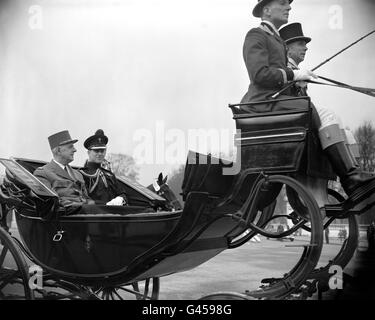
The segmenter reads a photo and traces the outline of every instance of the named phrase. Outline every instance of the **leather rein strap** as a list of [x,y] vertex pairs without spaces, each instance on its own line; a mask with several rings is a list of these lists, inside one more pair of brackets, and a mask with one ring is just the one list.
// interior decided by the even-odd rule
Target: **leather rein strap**
[[324,85],[338,87],[353,90],[370,96],[375,97],[375,89],[371,88],[368,88],[353,86],[334,80],[325,77],[319,76],[317,77],[328,82],[332,82],[330,83],[332,84],[315,81],[306,81],[310,83]]

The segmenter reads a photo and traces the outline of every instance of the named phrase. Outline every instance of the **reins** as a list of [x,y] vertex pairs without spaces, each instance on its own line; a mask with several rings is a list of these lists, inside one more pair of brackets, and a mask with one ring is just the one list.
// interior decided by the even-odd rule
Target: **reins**
[[[352,43],[330,57],[312,69],[310,71],[314,71],[322,66],[340,54],[356,44],[367,37],[374,33],[375,33],[375,30],[373,30],[368,33]],[[350,89],[369,95],[374,96],[374,90],[372,89],[358,87],[354,87],[340,83],[336,81],[336,86],[340,86],[344,88]],[[281,93],[290,88],[294,85],[295,81],[292,81],[286,85],[281,89],[273,94],[271,97],[274,99],[278,97]],[[327,80],[327,78],[319,77],[320,78],[330,82],[334,83],[333,81]]]

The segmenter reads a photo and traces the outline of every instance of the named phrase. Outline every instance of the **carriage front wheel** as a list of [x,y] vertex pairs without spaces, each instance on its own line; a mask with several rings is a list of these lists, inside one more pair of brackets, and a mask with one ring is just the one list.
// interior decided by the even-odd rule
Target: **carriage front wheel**
[[132,299],[141,300],[157,300],[159,296],[160,280],[157,276],[153,278],[148,278],[142,281],[132,282],[134,283],[123,285],[109,286],[98,288],[100,289],[95,290],[95,294],[101,299],[106,300],[128,300]]
[[34,299],[34,295],[29,285],[29,278],[28,267],[24,258],[18,246],[8,232],[0,225],[0,300],[15,300]]

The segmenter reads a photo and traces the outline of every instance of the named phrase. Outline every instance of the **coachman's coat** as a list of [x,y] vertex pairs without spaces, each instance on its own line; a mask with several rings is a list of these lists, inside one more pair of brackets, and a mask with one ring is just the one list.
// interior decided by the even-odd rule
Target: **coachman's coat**
[[[246,36],[243,48],[243,56],[250,79],[250,84],[247,92],[242,99],[241,103],[264,101],[267,100],[266,103],[240,107],[244,112],[251,113],[259,113],[277,111],[289,111],[306,109],[308,103],[307,100],[277,101],[272,100],[271,96],[285,85],[289,81],[293,80],[294,74],[292,70],[287,67],[288,60],[287,55],[287,48],[282,38],[278,35],[266,24],[262,23],[259,27],[251,29]],[[335,179],[335,175],[330,164],[322,151],[318,134],[318,130],[320,126],[320,121],[319,116],[312,102],[312,134],[308,134],[308,142],[307,155],[309,160],[304,170],[306,174],[322,178]],[[278,96],[278,99],[290,98],[293,97],[291,91],[286,90],[283,95]]]

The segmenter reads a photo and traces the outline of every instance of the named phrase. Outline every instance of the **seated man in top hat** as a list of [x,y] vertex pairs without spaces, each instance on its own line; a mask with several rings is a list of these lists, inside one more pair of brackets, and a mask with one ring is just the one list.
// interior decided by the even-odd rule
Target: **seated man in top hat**
[[[299,64],[304,61],[307,50],[308,50],[307,45],[312,39],[303,35],[301,23],[291,23],[281,28],[279,31],[281,37],[285,42],[287,46],[288,63],[288,67],[294,70],[299,70]],[[359,157],[359,153],[356,147],[356,142],[353,135],[349,129],[344,129],[341,120],[329,110],[322,110],[318,112],[321,116],[324,112],[327,116],[329,115],[336,120],[336,125],[338,125],[354,160],[355,161],[355,157]],[[294,96],[307,96],[307,83],[303,81],[297,82],[292,88],[290,93]]]
[[74,160],[74,153],[77,151],[73,145],[79,140],[72,139],[68,131],[66,130],[52,135],[48,137],[51,150],[52,150],[53,158],[51,162],[41,167],[37,168],[34,172],[35,176],[48,187],[54,190],[59,196],[61,205],[67,208],[74,208],[79,207],[84,204],[94,204],[94,201],[89,198],[82,175],[79,171],[75,170],[68,164]]
[[[284,40],[287,47],[288,62],[287,66],[293,70],[299,70],[299,64],[304,61],[307,50],[308,50],[307,45],[312,39],[308,37],[305,37],[303,33],[301,23],[291,23],[281,28],[279,31],[281,38]],[[307,96],[307,83],[303,81],[298,81],[292,89],[291,95],[295,96]]]
[[90,197],[94,200],[96,204],[117,205],[125,205],[127,202],[125,191],[109,168],[108,163],[105,159],[106,151],[106,146],[108,142],[108,137],[104,135],[103,130],[98,129],[95,134],[86,139],[83,146],[88,150],[88,159],[81,171],[87,187]]
[[[247,92],[242,99],[241,103],[255,102],[267,100],[265,103],[253,105],[244,105],[240,108],[247,113],[258,113],[274,111],[293,111],[305,109],[308,103],[306,100],[278,101],[273,100],[272,96],[291,81],[309,81],[317,77],[312,71],[303,69],[293,70],[287,66],[287,50],[286,45],[280,35],[278,29],[283,25],[288,23],[292,0],[259,0],[251,13],[262,20],[260,26],[249,31],[246,36],[243,48],[243,55],[250,80],[250,84]],[[363,188],[375,180],[375,175],[362,171],[351,155],[342,136],[337,119],[324,109],[319,110],[319,114],[312,104],[312,118],[313,125],[312,130],[319,139],[322,147],[341,183],[348,196],[360,193]],[[280,99],[292,97],[290,92],[279,97]]]

